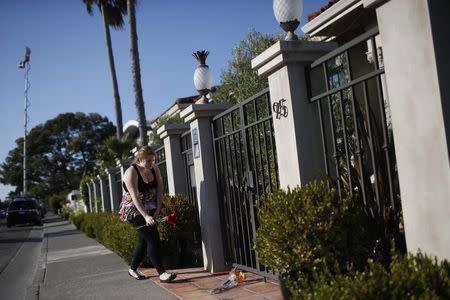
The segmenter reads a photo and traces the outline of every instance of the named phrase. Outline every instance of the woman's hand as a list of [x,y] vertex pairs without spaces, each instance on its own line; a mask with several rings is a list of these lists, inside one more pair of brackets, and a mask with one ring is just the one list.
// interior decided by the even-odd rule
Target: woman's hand
[[145,218],[146,223],[150,225],[151,226],[152,226],[156,225],[156,221],[155,220],[152,216],[148,215],[147,215],[143,218]]

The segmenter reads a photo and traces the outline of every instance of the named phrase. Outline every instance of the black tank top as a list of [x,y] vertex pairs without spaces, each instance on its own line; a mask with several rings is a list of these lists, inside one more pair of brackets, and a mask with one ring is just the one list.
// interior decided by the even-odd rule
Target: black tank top
[[[136,164],[132,164],[132,165],[137,173],[138,177],[138,193],[141,194],[149,191],[157,187],[156,174],[154,169],[152,167],[151,171],[153,176],[153,180],[147,183],[144,181],[142,176]],[[125,183],[123,181],[123,187],[126,192],[129,192],[127,188]]]
[[[157,187],[158,187],[156,179],[156,174],[154,169],[152,167],[151,171],[153,175],[153,180],[147,183],[143,179],[138,168],[135,164],[131,164],[134,168],[138,175],[138,189],[139,199],[141,203],[146,211],[151,211],[157,209]],[[124,182],[123,181],[123,186],[125,191],[129,194],[129,192]],[[138,210],[135,214],[140,214]]]

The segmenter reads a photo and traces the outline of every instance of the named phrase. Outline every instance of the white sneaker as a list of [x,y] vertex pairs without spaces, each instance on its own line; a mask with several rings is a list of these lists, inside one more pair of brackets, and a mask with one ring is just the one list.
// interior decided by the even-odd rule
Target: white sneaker
[[141,280],[146,279],[146,276],[142,273],[140,271],[136,270],[129,269],[128,272],[129,275],[137,280]]
[[168,283],[174,280],[177,276],[177,274],[175,273],[171,273],[165,272],[159,276],[160,280],[160,282],[164,283]]

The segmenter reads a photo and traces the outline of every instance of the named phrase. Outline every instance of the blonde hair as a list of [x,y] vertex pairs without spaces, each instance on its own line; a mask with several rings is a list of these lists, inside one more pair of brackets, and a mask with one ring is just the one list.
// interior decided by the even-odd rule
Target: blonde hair
[[134,162],[137,163],[143,160],[147,157],[149,156],[153,156],[156,157],[156,153],[155,152],[151,147],[147,146],[142,146],[138,151],[135,157]]

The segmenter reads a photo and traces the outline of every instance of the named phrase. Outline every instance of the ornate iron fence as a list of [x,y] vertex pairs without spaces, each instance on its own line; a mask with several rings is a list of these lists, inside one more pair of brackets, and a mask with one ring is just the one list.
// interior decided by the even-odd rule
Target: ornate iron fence
[[168,193],[168,187],[167,174],[166,159],[164,146],[162,146],[155,151],[156,155],[156,165],[159,167],[163,181],[163,193]]
[[309,72],[310,84],[310,101],[318,106],[320,117],[324,163],[329,186],[336,188],[341,196],[345,194],[356,194],[361,197],[368,213],[382,224],[387,225],[394,230],[398,226],[400,209],[399,200],[400,196],[394,146],[394,140],[390,118],[389,103],[387,96],[383,60],[377,27],[333,51],[311,64]]
[[218,115],[213,119],[212,124],[216,169],[221,200],[222,220],[224,228],[227,261],[231,264],[245,270],[268,277],[273,277],[272,273],[268,272],[265,266],[260,264],[253,248],[253,243],[258,226],[257,213],[255,207],[255,201],[264,201],[268,195],[278,188],[279,184],[277,163],[269,90],[265,89],[256,95]]
[[189,202],[193,205],[197,212],[198,212],[197,194],[196,190],[195,181],[194,160],[193,162],[192,145],[191,134],[190,130],[189,130],[181,135],[181,147],[182,155],[184,163],[186,180],[186,187],[187,195]]
[[[195,181],[195,171],[193,157],[192,148],[191,131],[189,130],[181,135],[181,146],[182,154],[184,165],[186,180],[186,188],[188,200],[194,208],[195,212],[195,218],[199,219],[199,213],[197,197],[197,191]],[[194,228],[193,235],[193,239],[195,243],[200,244],[201,240],[201,232],[200,227],[196,227],[198,228]]]

